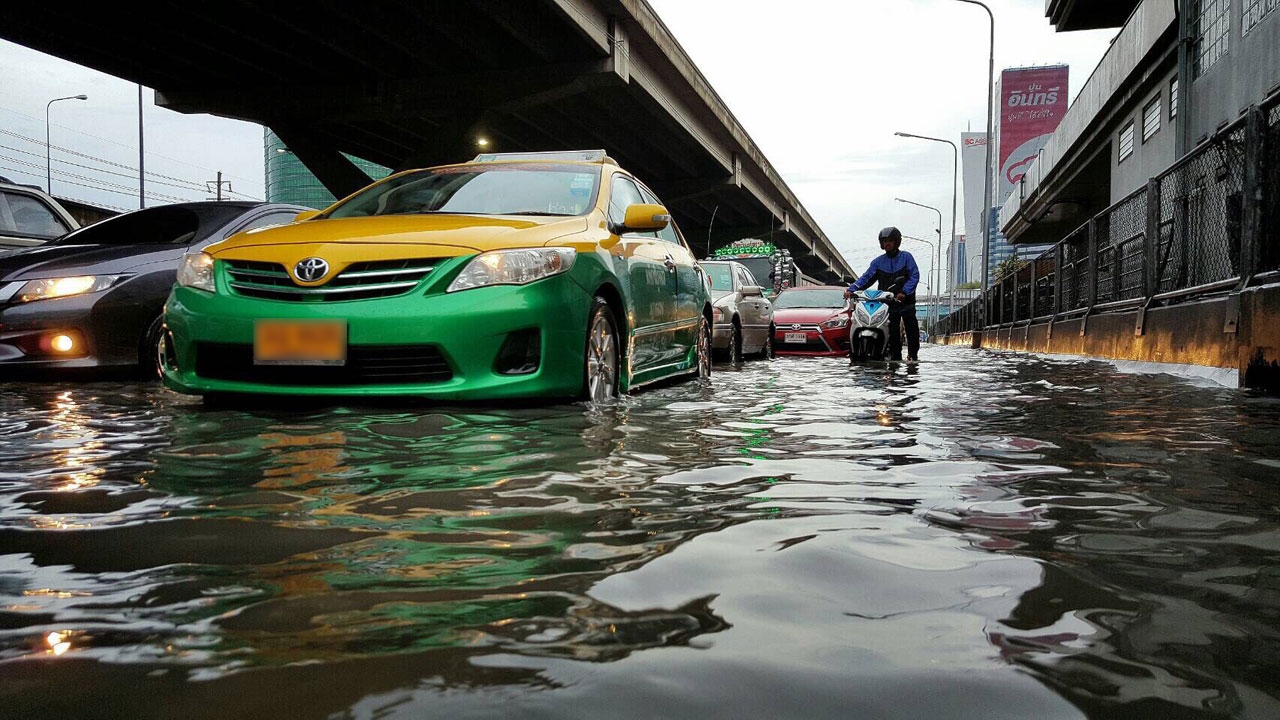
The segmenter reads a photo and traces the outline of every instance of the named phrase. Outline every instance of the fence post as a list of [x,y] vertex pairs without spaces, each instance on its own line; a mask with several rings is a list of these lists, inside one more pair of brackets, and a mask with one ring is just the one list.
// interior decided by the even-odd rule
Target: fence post
[[1009,278],[1012,289],[1011,296],[1011,323],[1017,323],[1019,319],[1018,313],[1019,293],[1019,272],[1016,268],[1016,261],[1014,267],[1015,269]]
[[1057,243],[1054,247],[1054,282],[1053,305],[1053,314],[1056,315],[1062,312],[1062,257],[1065,241]]
[[1159,279],[1156,275],[1158,266],[1159,230],[1161,214],[1161,182],[1158,177],[1154,177],[1149,180],[1147,188],[1147,208],[1143,251],[1142,296],[1148,298],[1155,294],[1159,286]]
[[1259,265],[1262,230],[1263,179],[1266,169],[1265,141],[1267,129],[1266,116],[1258,106],[1251,106],[1247,111],[1245,125],[1245,165],[1243,177],[1240,270],[1242,285],[1257,271]]
[[1037,317],[1036,312],[1036,298],[1038,293],[1037,274],[1037,269],[1038,261],[1041,256],[1039,255],[1031,260],[1031,279],[1029,295],[1029,308],[1028,319],[1033,319]]
[[1087,237],[1086,264],[1088,275],[1087,307],[1091,310],[1096,301],[1098,286],[1098,248],[1097,215],[1089,220]]

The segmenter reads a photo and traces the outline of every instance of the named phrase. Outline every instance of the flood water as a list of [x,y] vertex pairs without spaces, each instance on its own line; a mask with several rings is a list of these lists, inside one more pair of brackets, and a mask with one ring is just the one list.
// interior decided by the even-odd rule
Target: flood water
[[850,368],[841,360],[782,359],[717,370],[712,383],[662,387],[596,410],[579,405],[515,409],[422,406],[217,408],[143,383],[0,384],[0,717],[455,718],[1280,718],[1280,402],[1160,376],[1122,375],[1109,365],[926,346],[919,368]]

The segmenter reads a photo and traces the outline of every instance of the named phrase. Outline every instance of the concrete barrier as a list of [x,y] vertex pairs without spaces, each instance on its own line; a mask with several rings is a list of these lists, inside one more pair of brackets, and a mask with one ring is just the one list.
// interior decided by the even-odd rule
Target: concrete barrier
[[[1143,311],[1136,309],[1088,315],[1050,321],[1046,319],[955,334],[942,339],[943,344],[1026,352],[1069,355],[1171,365],[1189,365],[1237,370],[1240,386],[1280,392],[1280,285],[1267,285],[1235,294],[1146,310],[1139,333],[1138,320]],[[1235,318],[1234,331],[1228,331],[1228,320]]]

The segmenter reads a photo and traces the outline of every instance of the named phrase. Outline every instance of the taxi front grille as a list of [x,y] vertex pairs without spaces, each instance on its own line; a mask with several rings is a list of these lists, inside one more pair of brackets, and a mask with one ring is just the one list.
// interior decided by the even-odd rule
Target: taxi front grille
[[296,284],[283,265],[275,263],[234,260],[225,261],[228,280],[233,292],[243,296],[289,302],[326,302],[358,300],[396,296],[409,292],[434,270],[440,259],[419,259],[358,262],[348,266],[330,281],[320,286],[306,287]]
[[445,382],[453,378],[452,370],[439,349],[432,345],[390,346],[348,346],[346,364],[339,366],[298,365],[255,365],[253,345],[247,344],[202,342],[196,345],[196,375],[207,379],[286,386],[339,386],[393,384],[425,384]]

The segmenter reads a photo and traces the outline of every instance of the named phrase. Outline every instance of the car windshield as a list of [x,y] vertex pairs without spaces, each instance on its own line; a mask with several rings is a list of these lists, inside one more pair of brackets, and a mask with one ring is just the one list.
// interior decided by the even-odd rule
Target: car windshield
[[730,266],[725,264],[707,264],[703,266],[711,282],[711,288],[715,291],[732,291],[732,274]]
[[846,305],[842,289],[821,289],[819,290],[791,290],[782,292],[774,301],[774,309],[799,308],[842,308]]
[[160,245],[187,245],[207,235],[246,211],[244,206],[232,205],[217,207],[210,204],[197,213],[191,208],[180,206],[160,206],[119,215],[69,233],[53,243],[60,245],[133,245],[137,244]]
[[748,269],[758,285],[765,286],[773,288],[774,263],[771,258],[761,257],[755,258],[744,258],[737,261],[742,264]]
[[595,203],[600,171],[598,166],[538,163],[520,164],[470,165],[413,172],[394,177],[370,187],[340,205],[325,216],[332,218],[417,214],[451,214],[569,216],[585,214]]

